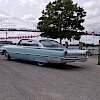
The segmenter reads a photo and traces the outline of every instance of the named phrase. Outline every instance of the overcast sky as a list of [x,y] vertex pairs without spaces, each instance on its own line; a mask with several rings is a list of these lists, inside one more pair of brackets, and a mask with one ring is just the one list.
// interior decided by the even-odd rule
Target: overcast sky
[[[37,23],[38,19],[41,15],[41,13],[47,4],[51,1],[51,2],[55,0],[0,0],[0,10],[10,14],[19,18],[21,18],[25,20],[30,20],[35,23]],[[99,31],[100,26],[99,22],[100,18],[100,12],[99,14],[100,8],[100,0],[73,0],[74,3],[78,3],[79,6],[83,7],[86,12],[87,12],[87,16],[84,18],[86,19],[84,23],[85,29],[88,30],[92,30],[90,31],[96,30],[94,31]]]
[[[36,26],[36,24],[38,21],[38,19],[41,15],[41,13],[47,4],[51,1],[51,2],[55,0],[0,0],[0,12],[2,11],[14,16],[15,16],[22,19],[30,21],[30,22],[34,23],[34,26]],[[85,21],[83,25],[84,25],[85,29],[86,30],[90,32],[94,31],[99,33],[100,31],[100,12],[99,14],[100,10],[100,0],[73,0],[74,3],[78,3],[79,6],[83,7],[86,12],[87,12],[87,16],[85,17]]]

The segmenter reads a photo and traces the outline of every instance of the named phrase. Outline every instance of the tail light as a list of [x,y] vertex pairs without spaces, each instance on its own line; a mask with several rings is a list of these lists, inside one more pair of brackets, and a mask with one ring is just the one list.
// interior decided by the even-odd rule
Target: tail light
[[66,50],[64,53],[64,56],[68,56],[66,55],[68,54]]
[[86,56],[88,56],[90,52],[88,50],[86,53]]

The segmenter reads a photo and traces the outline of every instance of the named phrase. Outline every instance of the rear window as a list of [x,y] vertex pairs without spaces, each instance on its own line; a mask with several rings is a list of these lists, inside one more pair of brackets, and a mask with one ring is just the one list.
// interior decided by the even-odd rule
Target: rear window
[[59,43],[57,41],[51,40],[40,40],[40,43],[45,47],[52,47],[59,48],[63,48],[63,46]]

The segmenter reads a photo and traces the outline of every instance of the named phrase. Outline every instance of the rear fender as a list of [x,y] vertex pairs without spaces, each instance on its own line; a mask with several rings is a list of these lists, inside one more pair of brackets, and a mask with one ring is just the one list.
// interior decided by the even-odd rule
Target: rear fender
[[35,56],[34,59],[35,57],[35,61],[40,62],[48,63],[47,59],[45,57],[39,56]]

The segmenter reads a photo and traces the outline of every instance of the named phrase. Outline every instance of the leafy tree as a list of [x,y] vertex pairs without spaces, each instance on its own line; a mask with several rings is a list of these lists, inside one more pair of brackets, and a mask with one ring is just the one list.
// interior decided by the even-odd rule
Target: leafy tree
[[51,2],[46,6],[45,10],[42,11],[42,17],[39,18],[40,21],[39,22],[37,28],[41,30],[39,31],[42,31],[41,36],[46,37],[56,38],[60,38],[60,42],[61,44],[61,39],[65,38],[70,39],[73,37],[75,38],[73,39],[79,40],[82,33],[83,33],[84,27],[83,28],[82,24],[84,21],[84,19],[83,19],[86,15],[86,13],[83,8],[82,8],[76,4],[75,3],[74,5],[72,0],[55,0],[55,1],[51,3]]

